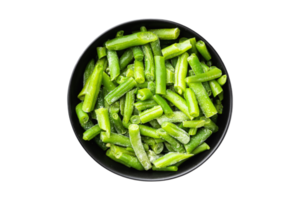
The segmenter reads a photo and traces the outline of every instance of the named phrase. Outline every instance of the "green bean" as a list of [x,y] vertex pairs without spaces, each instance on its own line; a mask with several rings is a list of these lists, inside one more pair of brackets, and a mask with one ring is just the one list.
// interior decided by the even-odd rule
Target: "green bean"
[[149,43],[158,39],[158,37],[154,34],[150,32],[138,32],[132,34],[123,36],[121,37],[115,38],[106,42],[105,45],[108,50],[122,50],[130,47],[142,45]]
[[205,120],[194,120],[192,121],[184,121],[183,123],[183,127],[192,128],[199,128],[204,126],[206,122]]
[[188,76],[194,76],[195,74],[193,70],[189,70],[188,72]]
[[219,83],[217,83],[219,82],[215,80],[211,80],[210,82],[209,80],[209,84],[212,91],[214,97],[215,97],[221,93],[223,92],[223,90]]
[[180,128],[174,124],[169,122],[165,122],[161,125],[164,130],[170,135],[176,139],[180,142],[184,144],[186,144],[190,141],[190,137],[187,132]]
[[131,168],[131,165],[127,164],[127,160],[125,161],[121,161],[120,159],[116,158],[114,154],[112,153],[111,149],[109,149],[106,151],[106,155],[113,160],[126,166],[130,168]]
[[87,65],[84,72],[83,81],[83,86],[84,86],[87,80],[93,72],[94,68],[95,68],[94,59],[92,59]]
[[107,52],[105,47],[98,47],[96,48],[98,57],[99,60],[104,57],[107,56]]
[[178,171],[178,167],[176,166],[169,166],[161,168],[158,168],[154,166],[152,166],[152,170],[155,171]]
[[182,37],[179,39],[179,43],[181,43],[189,39],[185,37]]
[[134,77],[134,70],[130,69],[127,69],[126,73],[126,77]]
[[[204,73],[203,64],[201,63],[200,62],[197,56],[193,53],[187,60],[188,60],[189,64],[193,70],[195,74],[196,75]],[[204,82],[202,83],[208,94],[209,97],[211,94],[211,89],[208,83],[209,82]]]
[[196,39],[194,38],[190,38],[189,40],[192,46],[192,48],[187,52],[190,54],[195,53],[197,56],[198,52],[196,46]]
[[159,106],[160,105],[163,110],[164,114],[167,116],[171,116],[173,115],[173,111],[168,104],[165,99],[160,96],[160,95],[157,94],[153,96],[153,98],[156,102]]
[[[169,143],[165,142],[164,141],[165,146],[169,153],[170,152],[176,152],[174,149]],[[185,151],[184,150],[184,152],[185,152]]]
[[178,60],[178,56],[175,57],[170,59],[173,67],[177,65]]
[[156,132],[159,136],[170,144],[174,150],[174,151],[183,153],[184,151],[185,153],[185,150],[179,142],[168,134],[163,128],[159,128],[161,129],[157,129]]
[[[106,102],[110,105],[116,101],[129,91],[136,86],[136,81],[132,78],[130,78],[124,82],[118,86],[118,87],[113,90],[107,95],[105,97]],[[133,102],[132,103],[133,105]]]
[[222,71],[220,69],[216,68],[214,68],[207,72],[193,76],[189,77],[188,77],[184,80],[188,83],[203,82],[204,82],[213,80],[220,77],[222,75]]
[[196,128],[190,128],[188,134],[191,135],[191,136],[196,134],[198,129]]
[[134,65],[134,77],[136,81],[136,82],[140,84],[145,82],[145,76],[143,62],[135,60]]
[[202,119],[206,120],[206,122],[204,126],[204,128],[206,128],[210,130],[214,133],[218,131],[219,128],[218,127],[211,119],[203,117],[201,117],[200,120]]
[[125,51],[120,58],[120,69],[124,69],[134,58],[133,53],[131,49],[129,49],[125,50]]
[[149,170],[151,168],[151,164],[144,149],[141,139],[139,128],[139,126],[138,125],[132,124],[131,126],[130,124],[128,131],[129,129],[130,140],[131,144],[138,159],[145,169],[145,170]]
[[160,44],[160,40],[158,39],[150,43],[151,48],[154,55],[155,56],[162,56],[161,48]]
[[154,138],[154,139],[156,143],[156,144],[165,142],[165,140],[161,138]]
[[154,161],[155,168],[156,167],[161,168],[166,167],[170,165],[176,164],[176,163],[191,157],[194,154],[179,153],[171,152],[167,154],[166,154],[163,156]]
[[207,59],[207,61],[211,59],[211,56],[207,49],[205,42],[200,40],[200,42],[199,40],[196,44],[196,47],[201,55],[203,56],[206,61]]
[[104,98],[104,94],[103,92],[99,92],[96,102],[94,109],[96,109],[93,111],[92,111],[91,115],[93,119],[96,119],[96,117],[95,110],[102,107],[104,107],[104,101],[105,103]]
[[151,92],[153,94],[155,94],[156,84],[154,82],[150,81],[149,80],[147,87]]
[[153,138],[160,138],[160,136],[156,133],[156,129],[152,128],[148,126],[143,125],[139,125],[140,133],[141,135]]
[[193,153],[195,155],[200,153],[206,150],[209,150],[210,148],[208,144],[204,142],[205,143],[203,143],[197,147],[192,151],[192,155]]
[[177,126],[187,132],[188,132],[189,129],[183,126],[183,122],[182,122],[178,124],[177,125]]
[[162,115],[161,117],[157,118],[157,120],[160,125],[164,122],[169,122],[176,123],[184,121],[189,120],[188,116],[182,112],[180,111],[174,111],[172,116],[170,116]]
[[106,58],[102,58],[101,60],[98,60],[93,72],[91,75],[87,89],[82,107],[82,110],[85,112],[90,112],[93,110],[99,93],[102,80],[103,68],[107,61]]
[[111,126],[108,113],[108,109],[104,108],[100,108],[96,110],[95,110],[97,118],[97,119],[99,126],[101,129],[106,131],[109,138],[111,131]]
[[82,102],[78,104],[75,109],[77,115],[79,120],[80,124],[84,124],[88,122],[89,120],[89,115],[82,110],[82,106],[83,104]]
[[143,165],[139,162],[138,158],[135,157],[127,154],[125,153],[120,152],[116,154],[115,157],[119,160],[131,166],[131,167],[136,169],[140,171],[143,171],[144,169]]
[[135,90],[132,90],[126,94],[125,105],[124,109],[123,122],[123,126],[124,124],[124,123],[128,123],[132,115],[134,107],[134,104],[133,104],[135,100]]
[[201,128],[197,133],[195,136],[191,137],[191,139],[189,143],[184,145],[187,152],[188,153],[192,153],[195,148],[205,142],[208,137],[212,134],[212,131],[208,129],[204,128]]
[[166,85],[173,85],[175,82],[175,76],[174,72],[170,71],[172,70],[166,69]]
[[124,30],[121,30],[116,33],[116,38],[120,37],[124,35]]
[[126,96],[124,96],[120,98],[120,113],[123,117],[124,116],[125,102]]
[[117,113],[110,113],[110,116],[112,120],[115,130],[116,128],[117,133],[121,134],[125,134],[127,131],[123,125],[121,119]]
[[166,99],[172,103],[180,110],[185,114],[186,114],[192,121],[193,117],[189,115],[188,107],[186,101],[179,95],[169,89],[167,90],[166,91],[166,95],[162,96]]
[[120,74],[120,68],[119,59],[116,51],[112,50],[108,50],[107,53],[107,57],[109,66],[111,81],[115,80]]
[[188,83],[189,87],[193,90],[195,94],[201,109],[205,116],[208,118],[216,114],[217,112],[217,111],[210,99],[205,89],[202,84],[203,83]]
[[214,104],[217,110],[218,114],[222,114],[223,112],[223,106],[220,100],[217,99],[215,102],[217,103]]
[[133,124],[140,124],[140,119],[138,115],[133,115],[132,117],[131,115],[130,122]]
[[87,92],[87,88],[88,88],[91,77],[91,75],[86,81],[84,86],[82,90],[80,92],[77,97],[81,100],[83,101]]
[[[107,145],[103,142],[102,141],[100,138],[100,136],[97,136],[93,138],[93,141],[104,151],[108,149],[106,146]],[[98,126],[98,127],[100,126],[96,125],[94,126]]]
[[149,44],[145,44],[147,45],[143,45],[142,48],[144,54],[145,70],[145,76],[147,81],[154,81],[155,79],[155,67],[153,54],[151,48]]
[[186,100],[190,116],[194,117],[198,117],[200,114],[199,108],[195,94],[192,89],[188,88],[187,88],[184,94],[184,96]]
[[173,58],[180,55],[184,53],[188,50],[192,48],[192,46],[189,40],[181,43],[174,43],[174,44],[167,47],[163,49],[162,48],[162,53],[166,61],[167,60]]
[[119,75],[117,79],[116,80],[117,84],[119,84],[119,85],[123,83],[124,82],[129,79],[129,77],[125,77],[120,75],[120,77]]
[[123,126],[127,129],[128,129],[129,125],[133,124],[129,121],[128,123],[125,123],[123,120],[122,122]]
[[144,123],[146,123],[161,116],[163,114],[163,110],[162,110],[161,106],[154,106],[153,108],[146,110],[143,112],[139,114],[141,122]]
[[223,75],[217,80],[220,85],[222,86],[226,83],[227,79],[227,75]]
[[87,130],[83,133],[83,140],[89,141],[95,137],[96,136],[100,134],[101,130],[99,126],[100,125],[94,125],[94,126]]
[[147,88],[148,87],[148,83],[150,83],[146,81],[142,83],[140,84],[141,83],[137,83],[137,87],[140,88]]
[[101,132],[100,135],[101,140],[106,143],[110,143],[115,144],[121,146],[127,147],[131,147],[131,144],[129,138],[125,136],[120,134],[112,133],[111,132],[110,137],[108,136],[106,132]]
[[135,46],[131,48],[134,56],[134,59],[139,61],[143,61],[144,57],[143,51],[142,50],[140,46]]
[[142,136],[141,138],[144,143],[148,145],[155,145],[156,143],[154,139],[155,138],[153,138]]
[[224,98],[224,95],[222,91],[218,96],[221,102]]
[[109,92],[115,89],[116,87],[116,86],[111,80],[109,76],[104,72],[103,73],[103,79],[102,83],[103,85],[107,90]]
[[156,129],[159,128],[161,128],[160,124],[158,123],[156,119],[152,120],[149,122],[152,127]]
[[153,153],[159,154],[163,151],[164,147],[163,143],[157,143],[154,145],[149,146],[151,147],[151,149],[155,152]]
[[155,100],[149,100],[145,101],[141,101],[134,103],[135,108],[138,108],[136,109],[140,111],[145,110],[151,108],[157,105],[158,105]]
[[147,88],[143,88],[143,89],[138,90],[137,97],[139,99],[142,101],[144,101],[152,98],[153,96],[151,91]]
[[151,29],[148,31],[152,32],[157,35],[159,39],[164,40],[173,40],[177,39],[180,33],[180,29],[178,28],[165,28],[161,29]]
[[156,79],[155,80],[156,84],[156,88],[155,92],[158,94],[165,94],[166,88],[166,72],[165,61],[163,57],[161,56],[156,56],[154,57],[155,63],[155,75]]
[[112,154],[116,154],[115,155],[119,153],[124,153],[129,155],[132,156],[136,157],[135,153],[130,151],[126,150],[126,148],[117,146],[118,145],[111,144],[111,148],[110,146],[112,152],[114,153]]

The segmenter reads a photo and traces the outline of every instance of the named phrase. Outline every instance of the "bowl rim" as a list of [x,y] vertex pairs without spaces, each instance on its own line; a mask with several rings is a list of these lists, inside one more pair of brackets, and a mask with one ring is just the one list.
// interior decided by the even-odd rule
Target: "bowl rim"
[[[217,52],[213,47],[206,39],[196,32],[188,27],[177,22],[172,21],[163,19],[148,18],[150,19],[142,19],[127,21],[114,26],[103,32],[95,39],[91,42],[83,52],[76,63],[75,67],[74,67],[70,77],[67,95],[67,102],[69,119],[74,133],[77,139],[85,151],[100,165],[107,170],[122,177],[127,178],[132,180],[153,182],[156,181],[164,181],[174,179],[185,175],[193,171],[199,167],[207,161],[215,152],[219,147],[223,141],[228,131],[232,116],[233,108],[233,95],[231,83],[229,75],[224,63],[221,58]],[[129,175],[123,174],[100,163],[86,147],[84,146],[82,141],[78,137],[75,132],[76,132],[73,123],[71,116],[71,108],[70,104],[71,98],[70,100],[71,81],[74,74],[75,70],[86,51],[101,37],[106,33],[120,26],[132,23],[139,22],[143,22],[147,23],[147,21],[157,21],[169,23],[173,24],[176,26],[183,27],[194,35],[203,38],[205,41],[206,45],[210,46],[210,48],[218,58],[224,67],[224,72],[227,76],[227,82],[229,89],[229,112],[228,119],[221,137],[214,148],[210,150],[208,155],[195,166],[185,171],[166,177],[150,179],[146,178],[141,178]]]

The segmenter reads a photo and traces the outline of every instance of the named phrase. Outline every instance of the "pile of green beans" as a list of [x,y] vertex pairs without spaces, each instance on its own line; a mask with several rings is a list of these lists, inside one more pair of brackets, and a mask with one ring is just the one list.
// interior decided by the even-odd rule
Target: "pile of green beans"
[[[80,101],[75,110],[80,124],[84,130],[82,139],[86,141],[92,141],[104,151],[109,158],[127,167],[137,170],[170,171],[177,171],[180,165],[197,154],[210,149],[206,141],[212,134],[218,133],[217,119],[219,114],[223,113],[222,101],[224,97],[222,86],[226,83],[227,77],[220,69],[213,65],[213,61],[204,41],[184,37],[178,38],[180,34],[180,28],[148,29],[144,26],[127,34],[122,29],[116,33],[115,38],[111,38],[102,46],[96,48],[97,60],[92,59],[88,62],[83,75],[83,87],[78,96]],[[168,40],[168,45],[161,49],[160,40]]]

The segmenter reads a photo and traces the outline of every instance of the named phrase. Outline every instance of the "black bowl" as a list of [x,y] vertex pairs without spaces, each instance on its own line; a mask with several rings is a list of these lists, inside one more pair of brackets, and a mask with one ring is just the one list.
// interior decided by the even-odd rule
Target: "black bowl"
[[[229,75],[219,55],[207,41],[197,33],[187,27],[184,26],[175,22],[165,20],[153,19],[148,19],[144,20],[139,20],[127,22],[110,29],[98,37],[84,52],[77,63],[71,77],[68,92],[68,110],[71,123],[76,136],[82,146],[85,150],[95,161],[108,170],[114,173],[127,178],[144,181],[159,181],[177,178],[190,172],[202,165],[217,149],[226,135],[230,122],[232,113],[233,101],[232,90]],[[208,49],[212,57],[212,63],[223,71],[223,73],[228,76],[227,83],[223,86],[224,94],[223,106],[224,106],[223,114],[219,116],[217,124],[219,127],[219,131],[215,133],[206,141],[212,149],[201,153],[188,160],[180,166],[177,172],[166,172],[144,171],[138,171],[134,169],[126,167],[112,160],[106,156],[104,151],[103,151],[93,142],[87,142],[82,139],[83,128],[80,126],[75,110],[75,106],[80,102],[77,97],[77,96],[82,88],[84,69],[91,58],[96,58],[96,47],[101,46],[109,39],[114,38],[117,31],[124,30],[126,35],[134,30],[139,30],[140,26],[145,26],[148,28],[171,28],[178,27],[181,31],[179,37],[185,37],[189,38],[196,37],[196,41],[201,40],[205,41]]]

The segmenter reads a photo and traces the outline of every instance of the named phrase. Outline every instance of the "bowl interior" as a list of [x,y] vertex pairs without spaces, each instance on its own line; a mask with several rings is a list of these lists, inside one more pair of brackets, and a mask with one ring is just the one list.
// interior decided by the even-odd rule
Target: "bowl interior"
[[[227,131],[230,122],[232,110],[232,92],[229,75],[220,57],[210,44],[202,37],[198,34],[190,29],[180,24],[174,22],[163,20],[138,20],[121,24],[107,31],[101,35],[86,49],[76,65],[70,80],[68,95],[68,106],[70,121],[76,136],[83,147],[91,157],[103,167],[119,175],[136,180],[151,181],[155,181],[166,180],[178,177],[187,173],[195,169],[205,162],[214,152],[218,147],[222,141]],[[201,153],[188,160],[180,166],[177,172],[165,172],[143,171],[136,171],[138,170],[128,168],[112,160],[106,156],[104,151],[97,146],[94,142],[89,142],[82,139],[83,130],[78,121],[75,110],[76,105],[80,102],[77,97],[83,86],[83,76],[84,70],[88,62],[94,57],[96,61],[96,47],[101,46],[109,39],[115,37],[117,31],[124,30],[126,35],[135,30],[139,30],[140,26],[145,26],[148,28],[172,28],[176,27],[180,28],[180,37],[186,37],[188,38],[195,37],[197,41],[201,39],[206,42],[207,47],[212,57],[212,64],[221,69],[224,74],[227,74],[228,78],[227,83],[223,86],[224,94],[223,106],[224,106],[223,114],[219,115],[217,124],[219,127],[219,131],[215,133],[206,141],[212,149]],[[166,44],[171,43],[168,41],[161,41],[161,44]]]

